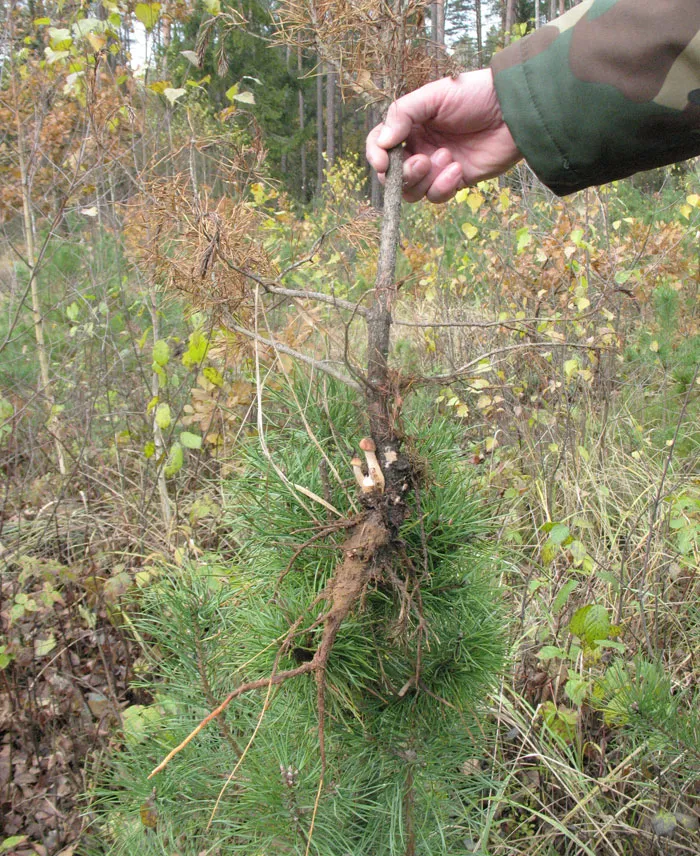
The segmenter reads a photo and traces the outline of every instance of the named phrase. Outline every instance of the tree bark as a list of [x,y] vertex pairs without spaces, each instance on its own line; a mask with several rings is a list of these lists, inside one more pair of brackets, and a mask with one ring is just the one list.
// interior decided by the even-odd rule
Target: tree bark
[[482,16],[481,0],[475,0],[474,7],[475,12],[476,32],[477,64],[481,65],[482,61],[483,47]]
[[515,0],[506,0],[504,28],[504,41],[505,45],[509,45],[511,38],[511,33],[514,22],[515,14]]
[[438,0],[435,4],[436,8],[436,14],[435,29],[436,41],[439,55],[445,46],[445,11],[444,0]]
[[336,93],[336,76],[334,71],[328,66],[326,76],[326,159],[328,167],[334,166],[336,156],[336,131],[335,127],[336,123],[335,99]]
[[[306,146],[304,137],[305,123],[305,104],[303,91],[300,84],[298,92],[299,127],[301,138],[300,157],[301,161],[300,168],[301,195],[303,200],[306,201],[307,174]],[[297,68],[299,80],[301,79],[303,68],[301,46],[297,51]]]
[[323,129],[323,65],[319,56],[319,61],[317,71],[316,107],[317,139],[317,169],[316,192],[319,196],[323,187],[324,175]]
[[392,394],[388,361],[393,305],[396,298],[396,262],[399,239],[400,213],[403,189],[403,151],[401,145],[389,152],[389,167],[386,176],[381,234],[373,303],[367,316],[368,346],[367,394],[369,419],[372,436],[378,446],[395,443],[397,438],[391,412]]

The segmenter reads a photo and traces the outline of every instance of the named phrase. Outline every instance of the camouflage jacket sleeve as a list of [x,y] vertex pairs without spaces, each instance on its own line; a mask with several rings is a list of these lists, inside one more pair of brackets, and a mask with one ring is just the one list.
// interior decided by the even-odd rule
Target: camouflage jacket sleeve
[[495,55],[492,64],[496,89],[505,120],[523,156],[546,185],[561,195],[700,154],[700,0],[585,0],[557,19]]

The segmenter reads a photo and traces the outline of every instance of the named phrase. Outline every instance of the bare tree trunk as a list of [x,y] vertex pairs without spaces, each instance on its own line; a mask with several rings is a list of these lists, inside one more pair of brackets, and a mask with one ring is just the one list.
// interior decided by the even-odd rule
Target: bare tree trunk
[[483,44],[482,19],[482,15],[481,0],[475,0],[474,8],[475,12],[476,30],[477,62],[478,66],[482,64]]
[[21,186],[26,263],[28,267],[32,317],[37,350],[41,391],[49,407],[48,429],[54,440],[59,471],[64,477],[67,472],[64,453],[63,434],[60,417],[56,411],[56,403],[51,384],[48,352],[46,344],[44,320],[41,308],[37,278],[37,258],[35,246],[35,226],[31,203],[32,182],[24,145],[24,132],[20,115],[20,108],[14,64],[11,68],[13,101],[15,106],[18,157]]
[[326,76],[326,159],[329,167],[333,166],[336,156],[336,134],[335,125],[336,113],[335,108],[336,82],[336,74],[328,65]]
[[535,0],[535,14],[534,25],[536,30],[540,28],[540,0]]
[[435,33],[435,39],[439,54],[445,46],[445,11],[444,0],[439,0],[434,4],[436,8]]
[[507,46],[510,43],[512,27],[513,27],[515,16],[515,0],[506,0],[504,28],[504,42]]
[[[299,126],[300,134],[302,138],[300,152],[300,173],[301,193],[302,199],[306,200],[307,180],[307,169],[306,146],[304,137],[305,123],[305,104],[303,91],[300,85],[298,93]],[[297,69],[300,80],[303,69],[302,55],[301,46],[297,51]]]
[[316,193],[320,195],[324,179],[323,127],[323,65],[319,56],[319,61],[317,71],[316,111],[317,115],[317,170]]
[[559,15],[562,15],[566,11],[565,6],[565,0],[559,0]]
[[403,152],[400,146],[390,151],[384,194],[384,206],[373,304],[370,308],[367,319],[368,341],[368,409],[371,432],[375,441],[382,449],[386,443],[395,443],[397,438],[390,411],[392,398],[389,375],[388,360],[392,319],[391,310],[396,298],[396,282],[395,277],[403,183]]

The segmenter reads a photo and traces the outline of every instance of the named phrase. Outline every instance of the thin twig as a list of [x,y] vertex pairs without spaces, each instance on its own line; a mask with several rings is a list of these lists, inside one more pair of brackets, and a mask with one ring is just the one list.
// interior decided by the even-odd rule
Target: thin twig
[[361,387],[358,383],[331,366],[325,361],[320,361],[276,341],[269,340],[262,336],[235,323],[232,317],[226,313],[223,319],[227,328],[261,344],[292,357],[296,360],[304,363],[321,372],[333,377],[353,389],[359,391]]
[[605,350],[599,346],[595,346],[563,342],[544,342],[525,343],[502,347],[483,354],[451,373],[440,375],[424,376],[413,379],[413,383],[424,383],[447,382],[455,379],[468,372],[484,361],[496,356],[511,352],[538,349],[550,350],[554,348],[570,348],[588,351],[593,350]]

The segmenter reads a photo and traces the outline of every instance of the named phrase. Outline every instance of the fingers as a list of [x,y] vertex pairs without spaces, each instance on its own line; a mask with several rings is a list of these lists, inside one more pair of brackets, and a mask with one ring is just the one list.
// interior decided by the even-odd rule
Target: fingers
[[459,189],[465,185],[462,168],[459,163],[454,162],[440,173],[425,194],[427,199],[431,202],[436,203],[442,203],[447,201],[452,198]]
[[366,143],[366,157],[371,166],[375,169],[378,174],[383,175],[387,170],[389,161],[388,157],[388,153],[386,149],[378,145],[378,139],[384,125],[378,125],[369,133]]
[[431,187],[442,171],[450,165],[453,161],[451,153],[445,148],[437,149],[429,158],[423,156],[420,164],[412,170],[412,178],[406,178],[406,167],[412,165],[412,161],[416,161],[418,156],[408,160],[404,167],[404,199],[409,202],[415,202],[425,197]]

